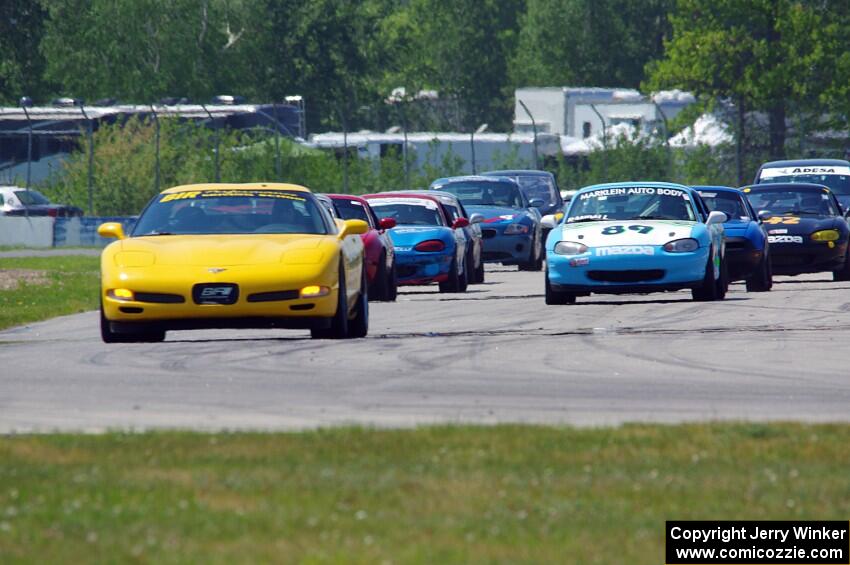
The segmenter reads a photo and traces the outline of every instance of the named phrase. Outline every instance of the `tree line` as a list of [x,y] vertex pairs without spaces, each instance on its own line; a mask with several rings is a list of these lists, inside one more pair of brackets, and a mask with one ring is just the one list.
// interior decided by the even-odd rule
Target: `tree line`
[[787,153],[787,126],[793,122],[803,130],[846,129],[850,106],[850,2],[843,0],[403,0],[4,0],[0,5],[0,102],[14,105],[23,94],[43,103],[58,95],[82,98],[89,102],[110,97],[126,103],[146,103],[174,95],[204,102],[217,94],[237,94],[256,101],[280,100],[288,94],[303,94],[308,104],[308,130],[316,131],[342,127],[377,129],[406,119],[386,100],[393,89],[402,85],[408,93],[436,89],[443,100],[453,101],[455,128],[473,129],[486,122],[492,130],[511,130],[514,89],[519,86],[615,86],[653,90],[678,87],[698,94],[703,107],[727,109],[739,143],[746,145],[758,134],[746,121],[754,112],[764,117],[764,142],[770,156],[779,157]]

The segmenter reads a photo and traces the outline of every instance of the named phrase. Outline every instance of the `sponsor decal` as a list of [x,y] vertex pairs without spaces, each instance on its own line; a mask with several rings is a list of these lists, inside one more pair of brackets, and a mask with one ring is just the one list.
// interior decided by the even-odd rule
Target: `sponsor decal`
[[589,257],[581,257],[579,258],[574,258],[569,261],[569,265],[572,267],[576,267],[585,266],[589,264]]
[[266,190],[208,190],[204,191],[189,191],[166,194],[161,197],[159,203],[181,200],[232,197],[253,198],[265,198],[295,200],[301,202],[305,201],[305,198],[294,194],[282,191]]
[[631,255],[645,255],[649,256],[654,255],[655,249],[651,246],[611,246],[596,248],[596,255],[601,257],[608,256]]
[[783,234],[787,234],[789,230],[785,229],[773,229],[768,231],[769,234],[777,234],[775,235]]
[[785,235],[768,235],[768,242],[772,244],[776,243],[777,244],[783,243],[796,244],[803,244],[803,236]]
[[608,218],[607,214],[590,214],[584,215],[579,216],[571,217],[567,219],[567,223],[570,223],[588,219],[593,220],[601,220],[599,221],[607,220]]
[[795,167],[767,168],[763,169],[760,176],[760,180],[786,176],[809,175],[835,175],[850,176],[850,167],[844,166],[809,166],[807,167],[799,166]]
[[399,246],[395,246],[394,249],[395,251],[399,251],[404,252],[413,250],[411,246],[403,246],[405,247]]
[[437,208],[437,203],[431,200],[415,198],[373,198],[368,201],[373,208],[377,207],[395,205],[408,205],[421,206],[429,209],[436,210]]
[[685,199],[689,199],[686,192],[678,189],[668,188],[642,187],[631,187],[627,188],[624,187],[620,188],[613,188],[599,189],[584,193],[579,196],[580,201],[595,198],[603,200],[610,196],[650,195],[655,195],[681,197]]

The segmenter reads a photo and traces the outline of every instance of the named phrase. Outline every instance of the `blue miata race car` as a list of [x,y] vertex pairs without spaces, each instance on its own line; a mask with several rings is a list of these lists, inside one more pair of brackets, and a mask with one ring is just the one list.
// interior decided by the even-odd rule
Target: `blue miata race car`
[[463,228],[470,224],[467,218],[459,218],[452,221],[445,212],[438,198],[425,195],[398,193],[378,193],[364,196],[379,219],[392,218],[397,226],[388,231],[394,244],[398,281],[398,285],[422,285],[437,282],[441,292],[466,292],[470,272],[466,260],[467,241]]
[[695,186],[709,210],[724,212],[727,217],[724,227],[726,235],[726,255],[730,281],[745,280],[748,292],[768,292],[772,286],[772,270],[767,230],[743,192],[735,188],[718,186]]
[[432,182],[430,188],[455,194],[470,214],[481,214],[484,218],[481,226],[483,239],[485,262],[500,263],[504,265],[518,265],[520,270],[541,271],[544,254],[540,208],[546,204],[542,199],[528,201],[516,181],[506,177],[462,176],[438,179]]
[[[721,212],[710,212],[696,190],[682,185],[648,182],[628,182],[589,186],[576,193],[563,220],[553,227],[546,244],[547,263],[545,293],[547,304],[568,304],[591,293],[641,293],[691,289],[694,300],[716,300],[724,298],[728,285],[723,224],[727,217]],[[554,224],[554,216],[547,216],[546,223]]]

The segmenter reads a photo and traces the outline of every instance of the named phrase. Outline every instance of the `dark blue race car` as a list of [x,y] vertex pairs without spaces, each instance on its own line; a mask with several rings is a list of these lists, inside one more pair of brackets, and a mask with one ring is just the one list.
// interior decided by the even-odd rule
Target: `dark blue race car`
[[762,292],[770,290],[772,286],[772,270],[767,231],[743,192],[735,188],[718,186],[693,186],[699,192],[710,211],[720,211],[727,215],[727,221],[723,224],[726,235],[726,257],[730,280],[745,280],[748,292]]
[[792,275],[832,271],[834,280],[850,280],[850,227],[834,194],[824,185],[793,182],[751,185],[742,189],[753,208],[763,220],[770,246],[771,263],[774,274]]
[[515,180],[504,177],[463,176],[439,179],[432,182],[430,188],[455,194],[470,214],[481,214],[484,218],[481,226],[483,238],[485,262],[493,262],[505,265],[518,265],[520,270],[538,271],[542,269],[544,255],[540,208],[545,203],[538,199],[528,201]]

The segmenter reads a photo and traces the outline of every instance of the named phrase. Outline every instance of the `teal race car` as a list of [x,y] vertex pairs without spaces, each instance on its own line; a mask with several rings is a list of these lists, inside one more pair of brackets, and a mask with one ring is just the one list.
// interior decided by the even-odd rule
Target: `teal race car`
[[576,192],[562,221],[556,224],[553,216],[545,216],[544,224],[552,227],[546,243],[546,260],[545,295],[547,304],[572,304],[577,297],[597,293],[613,294],[658,292],[691,289],[694,300],[717,300],[725,297],[729,281],[725,259],[724,213],[709,210],[697,191],[683,185],[653,182],[627,182],[589,186]]

